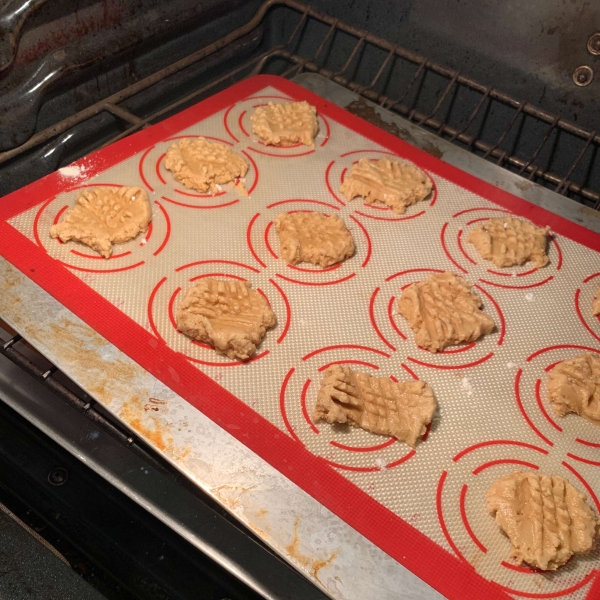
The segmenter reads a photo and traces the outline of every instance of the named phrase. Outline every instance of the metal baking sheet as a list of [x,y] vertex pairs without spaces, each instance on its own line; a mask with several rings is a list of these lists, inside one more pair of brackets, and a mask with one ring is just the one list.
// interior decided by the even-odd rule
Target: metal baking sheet
[[[582,598],[591,591],[598,564],[597,555],[574,561],[556,574],[546,575],[515,569],[508,560],[509,546],[485,511],[484,496],[490,481],[520,465],[562,475],[587,492],[598,510],[599,477],[594,458],[600,431],[574,417],[555,422],[536,393],[542,387],[545,367],[586,347],[598,352],[600,324],[591,319],[591,302],[597,281],[599,237],[418,151],[285,80],[261,76],[244,82],[152,128],[97,153],[8,197],[3,206],[0,250],[5,257],[157,377],[391,555],[448,596],[561,595]],[[314,424],[309,418],[322,368],[338,360],[400,378],[417,376],[432,384],[440,407],[429,434],[415,451],[368,433]],[[211,273],[248,279],[267,296],[280,320],[250,364],[236,364],[190,342],[173,328],[172,310],[191,281]],[[498,331],[469,348],[433,355],[417,348],[403,320],[393,313],[400,288],[432,271],[450,269],[475,282]],[[49,239],[47,230],[73,200],[78,187],[93,184],[144,185],[151,194],[155,208],[151,233],[122,247],[110,261],[96,259],[87,249]],[[342,215],[357,241],[357,255],[336,269],[321,271],[292,269],[279,260],[271,220],[281,210],[318,209]],[[344,202],[338,191],[341,179],[358,156],[380,157],[388,153],[412,161],[427,172],[436,186],[432,197],[399,217],[378,207]],[[252,164],[247,179],[249,199],[227,188],[215,196],[192,195],[174,185],[164,167],[164,153],[174,137],[204,135],[232,144]],[[536,271],[527,266],[499,274],[476,257],[463,241],[467,230],[479,219],[512,212],[553,228],[549,267]],[[268,97],[306,99],[319,108],[320,130],[316,148],[266,149],[250,135],[249,113]],[[177,432],[176,452],[171,424],[177,421],[177,406],[152,409],[149,389],[117,398],[86,388],[184,470],[194,455],[194,430]],[[73,336],[58,314],[55,333],[72,345],[72,361],[85,360],[85,349],[73,344]],[[287,552],[300,563],[306,562],[293,538]],[[333,548],[317,570],[325,570],[338,554]],[[88,368],[100,368],[95,353]]]

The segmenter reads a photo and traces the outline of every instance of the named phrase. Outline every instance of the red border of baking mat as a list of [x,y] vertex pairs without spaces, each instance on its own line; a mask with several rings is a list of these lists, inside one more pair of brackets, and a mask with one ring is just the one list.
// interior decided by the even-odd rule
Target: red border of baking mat
[[[0,254],[111,342],[202,412],[387,553],[442,593],[453,599],[479,598],[508,600],[509,596],[496,584],[481,577],[471,565],[460,560],[379,503],[299,443],[280,430],[160,341],[140,325],[136,323],[5,221],[68,188],[68,182],[55,172],[9,195],[0,202]],[[550,225],[553,231],[600,252],[600,236],[443,162],[351,114],[296,84],[275,76],[258,75],[233,86],[158,124],[97,151],[78,162],[85,165],[87,177],[91,177],[267,86],[271,86],[295,99],[308,101],[329,118],[458,185],[540,225]],[[587,597],[592,598],[600,582],[598,576]]]

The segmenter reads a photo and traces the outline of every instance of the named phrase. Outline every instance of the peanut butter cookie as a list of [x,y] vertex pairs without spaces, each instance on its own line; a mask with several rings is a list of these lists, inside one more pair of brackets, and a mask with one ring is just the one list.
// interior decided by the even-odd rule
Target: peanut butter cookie
[[549,227],[540,228],[527,221],[511,217],[493,218],[475,227],[469,234],[467,241],[473,244],[484,259],[492,261],[497,267],[508,267],[516,265],[521,265],[530,260],[534,262],[536,267],[544,267],[549,261],[547,254],[547,246]]
[[251,288],[251,284],[246,281],[220,280],[204,278],[188,291],[177,309],[176,320],[178,329],[190,338],[212,345],[218,353],[223,354],[232,359],[246,360],[255,354],[257,347],[266,335],[266,330],[277,324],[275,314],[263,296]]
[[599,523],[594,513],[587,503],[585,495],[580,493],[564,478],[557,476],[550,476],[532,472],[524,473],[516,471],[495,481],[487,493],[487,509],[513,544],[511,556],[519,564],[525,562],[533,567],[543,570],[555,570],[566,563],[573,554],[590,552],[595,546]]
[[106,258],[111,256],[114,244],[124,243],[135,238],[139,233],[147,231],[152,215],[148,194],[142,187],[99,187],[83,189],[77,197],[73,208],[67,210],[61,222],[51,227],[50,232],[51,237],[58,238],[64,242],[75,240],[90,247]]
[[426,281],[417,282],[404,289],[398,304],[398,312],[407,319],[416,335],[415,340],[418,345],[432,352],[439,351],[450,345],[473,342],[494,329],[494,321],[481,310],[482,303],[480,298],[472,289],[472,285],[464,279],[448,272],[441,274],[431,274]]
[[323,267],[327,267],[340,262],[352,256],[355,251],[355,245],[351,234],[342,219],[336,215],[328,216],[317,212],[296,212],[294,213],[283,213],[277,216],[274,222],[279,237],[281,257],[290,264],[297,264],[303,262],[309,262]]
[[431,193],[432,183],[428,176],[421,170],[414,166],[404,162],[383,158],[379,160],[371,160],[367,158],[361,158],[358,163],[351,168],[349,173],[340,187],[340,191],[349,202],[359,195],[369,204],[379,201],[391,207],[392,211],[397,214],[403,214],[408,206],[424,199]]
[[418,439],[425,433],[427,425],[431,422],[437,406],[432,389],[425,383],[421,381],[394,382],[389,377],[374,377],[351,369],[347,366],[336,364],[326,370],[322,379],[313,416],[315,420],[324,420],[330,423],[348,423],[374,433],[392,436],[414,448]]
[[219,192],[219,184],[226,184],[245,176],[248,170],[248,165],[241,155],[231,150],[229,146],[216,142],[211,142],[202,137],[195,139],[183,138],[169,147],[166,154],[165,167],[172,172],[175,179],[187,188],[203,193],[209,190],[214,193]]
[[282,146],[287,146],[300,143],[314,148],[314,139],[318,132],[318,122],[316,116],[316,108],[305,101],[288,103],[276,103],[270,102],[265,106],[258,107],[251,117],[253,133],[260,137],[267,145]]

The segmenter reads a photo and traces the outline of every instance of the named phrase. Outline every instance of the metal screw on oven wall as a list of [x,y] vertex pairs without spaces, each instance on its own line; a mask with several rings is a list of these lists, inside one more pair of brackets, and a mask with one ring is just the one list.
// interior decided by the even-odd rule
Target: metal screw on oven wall
[[60,486],[66,483],[68,479],[68,472],[65,468],[59,467],[49,472],[47,479],[50,484],[54,486]]
[[582,87],[586,86],[590,84],[593,78],[594,74],[592,68],[587,65],[581,65],[574,70],[573,75],[573,82],[578,86]]
[[587,48],[590,54],[595,55],[595,56],[600,55],[600,32],[595,32],[597,33],[592,34],[588,40],[587,44]]

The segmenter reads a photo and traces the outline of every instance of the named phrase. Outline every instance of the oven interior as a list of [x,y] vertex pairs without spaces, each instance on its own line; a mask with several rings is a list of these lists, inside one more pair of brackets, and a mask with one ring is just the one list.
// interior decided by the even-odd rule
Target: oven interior
[[[413,2],[408,0],[278,1],[215,0],[158,2],[154,0],[69,0],[65,2],[9,0],[0,9],[0,195],[5,195],[93,151],[166,118],[248,76],[266,72],[291,78],[303,73],[317,73],[471,153],[523,176],[523,186],[542,185],[587,210],[600,208],[600,170],[598,154],[600,119],[600,7],[589,2],[461,0]],[[204,589],[203,598],[253,598],[259,596],[224,567],[197,551],[61,448],[43,432],[0,402],[0,501],[66,555],[71,565],[108,598],[188,598],[197,589]],[[298,586],[302,597],[322,597],[255,537],[177,472],[4,324],[0,330],[0,370],[17,387],[30,380],[57,403],[98,427],[124,450],[202,503],[207,520],[267,566],[259,570],[263,578],[278,570],[282,585]],[[408,132],[383,122],[369,105],[359,99],[346,108],[406,139]],[[64,476],[68,472],[71,486],[48,484],[48,478]],[[439,158],[444,153],[433,143],[426,150]]]

